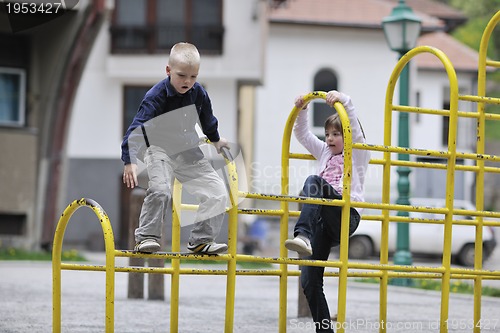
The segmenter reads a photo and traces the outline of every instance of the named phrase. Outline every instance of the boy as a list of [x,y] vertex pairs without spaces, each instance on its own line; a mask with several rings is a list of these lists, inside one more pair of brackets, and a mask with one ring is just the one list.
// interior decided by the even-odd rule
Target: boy
[[149,179],[148,187],[141,211],[138,227],[135,231],[135,252],[152,253],[159,251],[162,224],[166,217],[166,209],[171,196],[171,188],[174,177],[178,179],[186,190],[200,201],[199,207],[187,247],[191,252],[210,254],[220,253],[227,250],[227,244],[219,244],[214,241],[221,228],[228,198],[225,185],[198,147],[199,139],[195,129],[196,122],[200,125],[204,133],[214,145],[219,154],[222,147],[228,147],[227,141],[218,134],[218,121],[213,114],[209,96],[202,86],[196,82],[200,64],[200,56],[196,47],[188,43],[178,43],[172,47],[166,68],[167,78],[159,82],[147,92],[132,123],[125,134],[122,145],[122,158],[124,165],[123,182],[130,188],[137,186],[137,159],[143,159],[147,167]]
[[[302,108],[296,120],[294,132],[297,139],[319,162],[318,175],[309,176],[306,180],[303,189],[303,195],[309,197],[336,199],[342,199],[344,158],[343,153],[343,134],[341,121],[337,114],[328,117],[325,123],[325,142],[321,141],[309,130],[307,108],[301,95],[295,101],[296,108]],[[285,247],[302,255],[308,255],[307,259],[320,260],[327,260],[330,252],[331,248],[340,244],[341,215],[341,207],[309,204],[304,204],[294,230],[294,238],[285,241]],[[317,332],[333,332],[328,305],[323,290],[323,281],[324,267],[303,266],[301,272],[301,284],[308,302]],[[362,150],[353,150],[352,158],[351,199],[355,201],[364,201],[364,179],[370,157],[368,151]],[[331,106],[338,101],[342,103],[346,110],[350,121],[353,142],[365,142],[364,135],[356,116],[350,97],[337,91],[329,91],[326,97],[326,102]],[[351,207],[349,234],[354,233],[360,221],[360,212]]]

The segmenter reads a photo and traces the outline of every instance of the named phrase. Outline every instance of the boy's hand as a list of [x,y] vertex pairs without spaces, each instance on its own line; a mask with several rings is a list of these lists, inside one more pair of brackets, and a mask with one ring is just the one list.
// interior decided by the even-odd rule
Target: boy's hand
[[329,91],[326,96],[326,102],[328,105],[333,107],[334,103],[337,102],[344,104],[348,101],[348,96],[335,90],[331,90],[333,91]]
[[301,95],[297,97],[295,101],[295,106],[299,109],[306,109],[308,105],[308,103],[304,103],[303,95]]
[[222,137],[221,137],[219,141],[215,142],[213,142],[213,144],[215,147],[217,151],[217,153],[221,154],[221,149],[222,147],[226,147],[226,148],[230,149],[229,145],[226,139]]
[[126,184],[128,188],[133,188],[138,185],[137,174],[137,165],[132,163],[130,164],[125,165],[124,169],[123,178],[123,183],[125,183]]

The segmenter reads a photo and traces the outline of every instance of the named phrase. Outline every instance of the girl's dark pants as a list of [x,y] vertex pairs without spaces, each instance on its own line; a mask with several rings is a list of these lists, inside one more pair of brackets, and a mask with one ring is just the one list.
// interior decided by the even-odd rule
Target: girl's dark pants
[[[338,246],[340,243],[342,206],[331,206],[308,204],[304,204],[294,230],[294,236],[301,234],[309,238],[312,246],[313,254],[305,259],[323,260],[327,260],[332,247]],[[308,302],[311,313],[316,326],[316,332],[333,332],[333,327],[331,323],[331,318],[328,306],[323,290],[323,281],[324,267],[302,266],[300,279],[303,290]],[[328,182],[321,177],[316,175],[312,175],[307,178],[304,185],[302,195],[307,197],[337,199],[342,199],[342,197]],[[353,208],[350,209],[350,225],[349,235],[352,235],[359,225],[360,217],[357,211]]]

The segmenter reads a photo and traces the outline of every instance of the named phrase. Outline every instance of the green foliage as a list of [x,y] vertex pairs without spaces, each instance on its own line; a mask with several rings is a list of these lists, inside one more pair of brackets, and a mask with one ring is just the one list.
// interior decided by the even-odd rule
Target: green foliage
[[461,10],[468,15],[473,17],[478,16],[492,15],[500,6],[500,0],[473,0],[475,1],[467,0],[447,0],[446,2],[451,6]]
[[[476,18],[470,18],[467,23],[453,31],[452,36],[466,45],[475,50],[479,52],[480,43],[484,30],[491,17],[478,17]],[[494,58],[496,51],[493,43],[489,43],[488,48],[488,56]]]
[[[52,255],[50,252],[40,251],[28,251],[20,249],[10,247],[8,248],[0,248],[0,260],[27,260],[44,261],[48,261],[52,260]],[[76,249],[69,250],[63,251],[61,257],[63,261],[87,261]]]
[[[495,12],[500,9],[500,0],[477,0],[473,1],[467,0],[448,0],[444,2],[449,5],[460,10],[468,16],[468,20],[466,24],[456,29],[452,34],[453,37],[479,52],[480,43],[485,28]],[[497,26],[493,32],[489,41],[487,53],[488,58],[495,60],[500,60],[500,27]],[[487,79],[489,83],[486,95],[490,97],[500,97],[500,71],[487,74]],[[500,121],[486,120],[486,140],[500,141]],[[500,106],[496,105],[487,105],[485,111],[488,113],[500,114]]]
[[[490,120],[486,119],[485,130],[486,131],[485,135],[487,140],[496,141],[500,141],[500,121],[494,120]],[[500,98],[500,71],[495,73],[489,74],[487,80],[491,82],[495,82],[497,84],[490,84],[490,88],[488,92],[487,91],[487,96],[492,97]],[[486,106],[485,112],[487,113],[500,114],[500,106],[491,104]]]

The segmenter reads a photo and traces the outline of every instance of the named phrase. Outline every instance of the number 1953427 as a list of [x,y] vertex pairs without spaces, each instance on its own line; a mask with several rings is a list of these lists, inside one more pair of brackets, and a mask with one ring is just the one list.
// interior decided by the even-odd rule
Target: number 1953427
[[4,4],[8,15],[9,14],[57,14],[59,10],[63,7],[61,2],[42,2],[38,3],[22,2],[9,2]]

